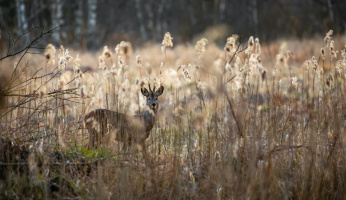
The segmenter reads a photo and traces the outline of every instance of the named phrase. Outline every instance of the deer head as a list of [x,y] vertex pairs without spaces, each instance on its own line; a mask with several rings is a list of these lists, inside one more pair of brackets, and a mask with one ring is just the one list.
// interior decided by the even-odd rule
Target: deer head
[[156,111],[159,105],[158,101],[158,97],[163,94],[164,88],[165,87],[161,86],[155,91],[155,85],[152,91],[149,83],[149,91],[145,88],[141,88],[141,92],[146,98],[146,105],[151,109],[155,111]]

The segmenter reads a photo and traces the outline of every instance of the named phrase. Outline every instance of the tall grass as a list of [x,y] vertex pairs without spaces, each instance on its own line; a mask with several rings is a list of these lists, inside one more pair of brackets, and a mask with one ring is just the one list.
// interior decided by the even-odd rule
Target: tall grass
[[[113,50],[105,46],[102,53],[84,54],[59,47],[59,54],[51,46],[47,47],[45,56],[25,55],[26,62],[20,62],[15,70],[23,69],[11,86],[12,90],[8,90],[2,95],[0,151],[0,197],[6,199],[48,199],[52,198],[115,199],[344,199],[346,195],[345,135],[346,127],[346,47],[333,41],[332,34],[328,33],[323,41],[314,40],[325,52],[303,61],[283,45],[279,48],[266,45],[261,46],[258,39],[251,38],[245,43],[236,34],[229,38],[223,50],[204,39],[198,41],[196,46],[173,46],[166,37],[162,47],[155,45],[135,50],[129,42],[122,42]],[[85,114],[96,108],[105,108],[130,114],[140,113],[144,108],[144,98],[140,93],[140,87],[148,83],[165,86],[165,91],[160,100],[160,108],[156,124],[147,141],[149,163],[144,160],[141,151],[129,153],[121,149],[121,144],[115,141],[111,133],[105,136],[104,142],[99,149],[93,150],[85,148],[89,137],[82,120]],[[13,65],[12,61],[4,59],[1,68]]]

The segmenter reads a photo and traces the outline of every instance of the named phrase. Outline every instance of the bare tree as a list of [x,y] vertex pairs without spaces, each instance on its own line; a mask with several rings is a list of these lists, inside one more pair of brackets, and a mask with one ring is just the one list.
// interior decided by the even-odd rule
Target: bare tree
[[152,7],[152,2],[148,1],[147,1],[145,5],[145,9],[147,16],[147,29],[150,35],[149,37],[152,38],[154,30],[154,23],[155,25],[154,18],[154,13]]
[[257,0],[251,0],[251,4],[250,7],[252,16],[253,26],[254,34],[257,38],[258,34],[258,21],[257,6]]
[[93,37],[95,32],[97,21],[97,0],[88,0],[88,23],[87,21],[88,27],[88,39],[90,43],[94,38]]
[[146,31],[144,22],[142,9],[141,4],[141,0],[135,0],[135,5],[137,13],[137,18],[139,22],[140,27],[140,31],[141,37],[144,41],[145,40],[147,39],[147,33]]
[[226,3],[226,0],[220,0],[219,5],[219,16],[220,14],[219,18],[221,22],[225,20]]
[[334,22],[334,15],[333,8],[331,0],[327,0],[327,4],[328,10],[329,18],[332,23]]
[[83,31],[83,27],[84,21],[83,23],[84,9],[84,2],[83,0],[79,0],[77,4],[78,8],[76,9],[75,16],[75,21],[76,25],[75,32],[75,37],[76,41],[81,42]]
[[[54,0],[51,5],[51,12],[52,26],[54,27],[59,26],[63,24],[63,20],[62,18],[63,14],[62,9],[63,5],[63,1],[61,0]],[[53,32],[52,36],[53,36],[54,41],[59,44],[61,40],[61,31],[60,29],[57,31]]]
[[[25,10],[25,5],[24,0],[16,0],[16,6],[17,18],[17,22],[18,32],[21,33],[27,31],[28,27],[26,19]],[[25,37],[28,38],[28,37],[29,36]]]

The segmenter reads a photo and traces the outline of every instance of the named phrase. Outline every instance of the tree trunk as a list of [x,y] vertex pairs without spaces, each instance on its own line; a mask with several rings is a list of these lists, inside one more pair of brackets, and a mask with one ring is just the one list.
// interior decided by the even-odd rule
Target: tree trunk
[[163,17],[165,16],[163,16],[165,1],[167,0],[161,0],[159,1],[158,10],[156,24],[156,33],[155,35],[156,39],[160,39],[161,36],[162,38],[163,32]]
[[83,16],[84,12],[83,11],[84,6],[84,2],[83,0],[79,0],[78,3],[78,7],[75,13],[75,21],[76,25],[75,34],[75,40],[79,43],[81,42],[83,35]]
[[144,21],[143,16],[141,5],[141,0],[136,0],[135,3],[136,8],[137,12],[137,17],[139,22],[140,30],[141,38],[144,40],[148,39],[147,38],[147,33],[146,33]]
[[221,22],[224,22],[225,18],[226,3],[226,0],[220,0],[219,7],[219,16],[220,14],[219,18]]
[[327,0],[328,11],[330,22],[333,23],[334,21],[334,15],[333,8],[331,0]]
[[250,7],[252,16],[253,28],[254,33],[253,33],[256,38],[258,35],[258,21],[257,6],[257,0],[251,0],[251,4]]
[[16,4],[17,18],[17,25],[19,33],[17,34],[20,34],[26,31],[27,31],[28,27],[26,19],[25,10],[25,5],[24,0],[16,0]]
[[93,42],[95,38],[95,32],[97,21],[97,0],[88,0],[88,42],[89,44]]
[[97,0],[88,0],[88,33],[92,34],[93,33],[94,33],[96,27],[97,19]]
[[[62,14],[63,1],[61,0],[54,0],[51,5],[51,11],[52,23],[52,27],[55,27],[60,26],[63,24],[63,20],[62,18],[63,12]],[[61,29],[63,28],[59,27],[61,28],[55,30],[52,35],[54,40],[57,44],[60,44],[61,40]]]

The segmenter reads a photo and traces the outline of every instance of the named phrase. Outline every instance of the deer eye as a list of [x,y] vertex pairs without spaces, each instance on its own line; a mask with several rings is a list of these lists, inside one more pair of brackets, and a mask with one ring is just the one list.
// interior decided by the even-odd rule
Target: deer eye
[[151,98],[148,98],[148,100],[151,100]]
[[155,99],[156,100],[158,100],[157,96]]

